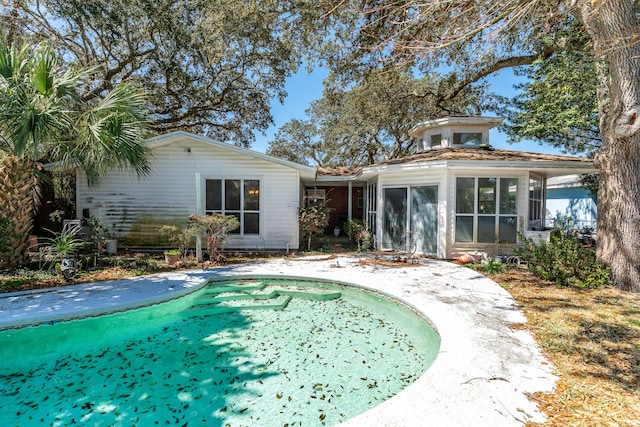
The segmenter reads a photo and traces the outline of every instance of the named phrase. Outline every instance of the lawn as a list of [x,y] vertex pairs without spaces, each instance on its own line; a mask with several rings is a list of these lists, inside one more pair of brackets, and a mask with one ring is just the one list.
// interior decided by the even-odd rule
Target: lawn
[[530,323],[522,326],[532,332],[544,352],[557,368],[560,379],[554,394],[536,394],[529,397],[537,402],[549,418],[545,425],[554,426],[640,426],[640,295],[623,292],[610,287],[591,289],[560,288],[552,284],[542,282],[524,270],[512,270],[506,273],[490,276],[514,296]]
[[[640,426],[640,295],[622,292],[610,287],[591,289],[562,288],[539,280],[524,269],[515,268],[503,273],[489,276],[512,294],[530,322],[517,326],[530,331],[550,360],[557,368],[560,379],[554,394],[537,394],[530,396],[548,416],[547,426]],[[64,283],[54,276],[35,276],[27,277],[23,275],[9,277],[0,275],[0,292],[7,292],[59,285]],[[147,273],[138,267],[123,264],[88,273],[74,280],[75,283],[119,278]],[[235,259],[231,262],[241,262],[246,259]],[[160,269],[165,269],[159,261]]]

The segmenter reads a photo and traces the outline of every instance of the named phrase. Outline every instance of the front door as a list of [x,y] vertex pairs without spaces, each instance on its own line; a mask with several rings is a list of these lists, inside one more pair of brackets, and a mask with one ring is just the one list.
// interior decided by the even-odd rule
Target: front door
[[383,189],[383,228],[382,249],[398,250],[415,252],[427,255],[437,255],[438,205],[438,186],[433,186],[422,186],[387,188]]

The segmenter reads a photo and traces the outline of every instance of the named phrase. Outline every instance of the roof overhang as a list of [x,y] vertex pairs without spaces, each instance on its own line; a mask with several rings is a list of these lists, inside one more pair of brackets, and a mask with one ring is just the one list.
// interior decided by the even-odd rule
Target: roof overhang
[[410,135],[414,137],[419,137],[424,130],[442,127],[461,126],[479,126],[490,129],[503,123],[503,118],[497,117],[493,117],[477,116],[473,117],[467,116],[462,116],[460,117],[444,117],[436,119],[423,121],[413,126],[409,132]]
[[435,170],[439,169],[460,170],[475,170],[479,171],[490,170],[492,171],[508,169],[533,171],[546,177],[552,177],[570,175],[579,175],[599,172],[591,161],[524,161],[520,160],[516,161],[496,160],[435,160],[431,161],[414,162],[388,165],[374,165],[363,168],[359,179],[370,179],[384,172],[408,172],[414,170]]

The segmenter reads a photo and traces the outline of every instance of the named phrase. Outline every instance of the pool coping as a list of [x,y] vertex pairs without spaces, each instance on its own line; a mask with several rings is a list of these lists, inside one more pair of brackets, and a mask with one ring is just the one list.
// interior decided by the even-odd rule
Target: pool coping
[[544,415],[526,395],[537,392],[551,392],[555,386],[554,367],[545,359],[530,333],[514,326],[527,322],[511,296],[496,283],[472,270],[448,262],[429,260],[420,265],[409,265],[399,268],[368,262],[357,256],[339,256],[331,259],[288,258],[253,262],[203,270],[178,271],[134,278],[51,289],[0,295],[0,329],[9,325],[42,323],[52,321],[62,314],[74,313],[78,317],[122,310],[137,305],[147,305],[181,296],[204,286],[210,278],[241,276],[289,276],[321,279],[371,290],[399,300],[420,313],[434,325],[441,338],[440,352],[432,366],[414,383],[387,401],[345,422],[341,426],[387,426],[466,425],[519,426],[529,422],[539,422],[545,419]]

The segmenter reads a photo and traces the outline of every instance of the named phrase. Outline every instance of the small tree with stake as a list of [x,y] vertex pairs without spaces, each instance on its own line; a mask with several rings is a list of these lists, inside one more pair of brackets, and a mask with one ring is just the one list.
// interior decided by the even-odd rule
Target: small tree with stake
[[224,248],[228,234],[232,231],[238,228],[240,224],[236,217],[224,215],[217,213],[206,215],[193,214],[189,216],[189,226],[196,231],[196,235],[198,235],[205,241],[209,258],[211,262],[224,262],[225,259],[221,252]]
[[329,225],[329,212],[325,200],[305,197],[303,205],[299,210],[299,221],[302,237],[307,239],[307,250],[310,250],[311,242],[313,236],[324,232],[324,229]]

